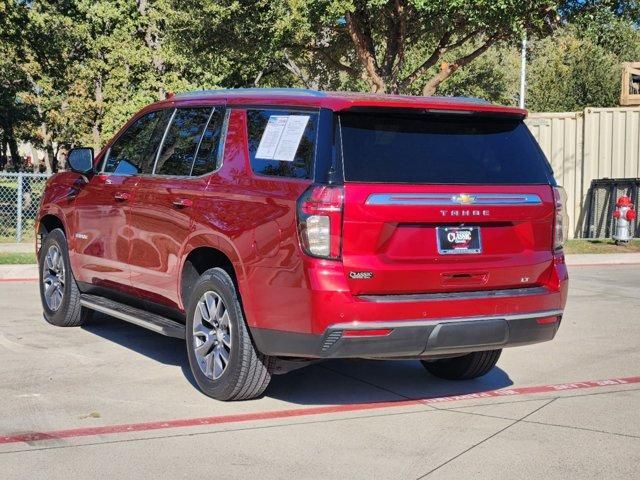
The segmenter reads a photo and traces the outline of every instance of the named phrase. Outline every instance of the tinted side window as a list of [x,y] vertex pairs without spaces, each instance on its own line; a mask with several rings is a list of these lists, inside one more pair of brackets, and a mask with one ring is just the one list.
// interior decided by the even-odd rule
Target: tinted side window
[[192,175],[197,176],[212,172],[218,168],[218,153],[221,147],[220,142],[224,117],[224,110],[220,108],[216,108],[213,112],[202,138],[192,170]]
[[307,179],[312,177],[318,119],[318,114],[314,112],[306,112],[274,110],[248,110],[247,115],[249,154],[253,171],[258,174],[276,176]]
[[151,173],[157,150],[172,110],[160,110],[146,114],[133,123],[116,141],[110,149],[104,168],[104,172],[128,175],[146,173]]
[[155,170],[155,174],[186,176],[190,175],[197,148],[212,110],[211,106],[205,108],[178,108],[165,137]]

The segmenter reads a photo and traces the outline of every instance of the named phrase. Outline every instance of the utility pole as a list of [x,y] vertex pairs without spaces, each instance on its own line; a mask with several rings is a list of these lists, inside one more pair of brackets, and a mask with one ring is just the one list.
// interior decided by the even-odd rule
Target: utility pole
[[525,33],[522,41],[521,58],[520,81],[519,106],[521,108],[525,108],[525,102],[526,80],[526,74],[527,38]]

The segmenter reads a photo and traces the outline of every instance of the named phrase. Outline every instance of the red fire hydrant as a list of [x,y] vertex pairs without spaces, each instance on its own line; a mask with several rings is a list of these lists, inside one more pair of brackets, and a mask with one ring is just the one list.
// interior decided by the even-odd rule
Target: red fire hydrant
[[630,198],[626,196],[621,196],[616,203],[616,208],[613,214],[616,223],[615,234],[612,236],[616,243],[626,243],[630,241],[632,237],[630,230],[633,220],[637,217]]

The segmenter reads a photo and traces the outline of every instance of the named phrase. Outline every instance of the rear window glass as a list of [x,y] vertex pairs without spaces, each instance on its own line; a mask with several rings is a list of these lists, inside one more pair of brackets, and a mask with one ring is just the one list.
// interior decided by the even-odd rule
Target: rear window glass
[[277,110],[247,110],[248,142],[252,170],[258,174],[293,178],[310,179],[313,173],[313,163],[315,152],[318,113],[308,112]]
[[453,115],[344,113],[340,117],[345,181],[391,183],[482,184],[549,184],[549,167],[524,123],[517,119]]

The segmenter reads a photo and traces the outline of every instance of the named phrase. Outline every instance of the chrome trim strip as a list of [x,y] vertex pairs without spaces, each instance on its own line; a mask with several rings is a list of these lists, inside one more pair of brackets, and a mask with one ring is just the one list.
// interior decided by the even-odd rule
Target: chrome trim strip
[[217,156],[216,167],[212,173],[218,172],[222,168],[224,161],[224,157],[230,119],[231,112],[232,112],[231,108],[227,108],[225,105],[225,111],[223,121],[221,134],[219,139]]
[[410,327],[432,326],[443,323],[483,321],[484,320],[504,320],[509,321],[540,318],[550,316],[559,316],[563,314],[563,310],[549,310],[544,311],[519,314],[470,317],[444,318],[435,318],[427,320],[387,321],[361,322],[356,321],[352,322],[339,323],[328,326],[325,331],[340,329],[357,330],[382,329],[390,329]]
[[489,194],[481,193],[475,194],[435,193],[431,194],[427,193],[423,194],[415,193],[398,193],[394,194],[382,193],[368,195],[366,202],[367,205],[389,206],[401,205],[420,206],[465,206],[480,205],[484,206],[517,205],[540,205],[542,202],[539,196],[535,194]]
[[458,300],[471,299],[493,298],[500,297],[498,298],[546,294],[549,289],[539,286],[537,287],[527,287],[508,289],[501,289],[481,291],[453,292],[413,294],[400,294],[390,295],[386,294],[378,295],[364,295],[356,297],[360,300],[377,303],[402,303],[413,302],[447,300],[454,299]]

